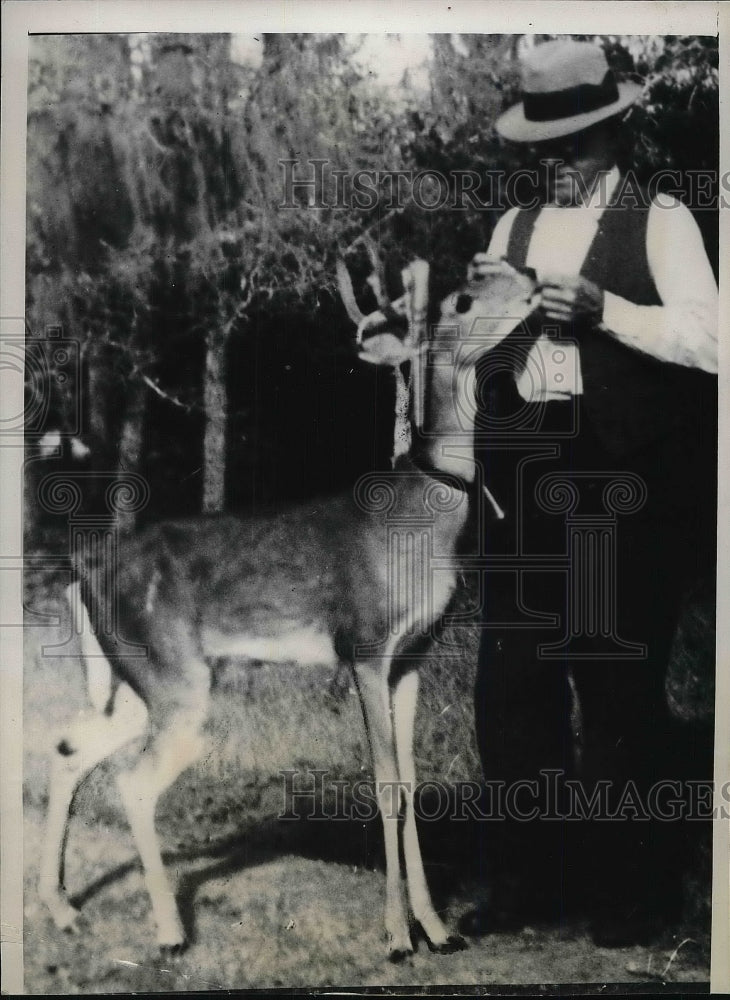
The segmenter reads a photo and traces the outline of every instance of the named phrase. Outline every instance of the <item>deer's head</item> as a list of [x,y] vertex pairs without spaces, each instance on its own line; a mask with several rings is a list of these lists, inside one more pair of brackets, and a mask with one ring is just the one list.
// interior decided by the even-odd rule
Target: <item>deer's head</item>
[[370,285],[379,291],[379,309],[367,315],[359,311],[344,262],[338,260],[338,281],[342,297],[351,318],[357,325],[357,340],[360,358],[370,363],[390,366],[397,370],[408,361],[411,365],[412,422],[419,431],[437,434],[448,430],[469,432],[469,413],[473,411],[475,367],[480,357],[496,346],[531,313],[536,304],[536,284],[534,273],[518,271],[505,261],[477,255],[468,267],[465,284],[441,301],[439,320],[428,328],[426,321],[428,302],[428,264],[416,260],[403,271],[404,295],[392,303],[382,293],[383,283],[380,277]]

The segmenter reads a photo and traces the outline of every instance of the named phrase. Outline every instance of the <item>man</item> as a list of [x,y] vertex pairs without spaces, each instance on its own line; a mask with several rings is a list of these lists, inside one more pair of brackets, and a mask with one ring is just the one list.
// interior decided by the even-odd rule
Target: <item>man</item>
[[[497,520],[487,510],[483,626],[476,690],[476,722],[481,757],[495,819],[485,825],[483,849],[492,897],[463,921],[466,933],[510,927],[542,915],[560,921],[577,885],[591,908],[593,940],[607,947],[649,941],[664,921],[678,915],[681,853],[678,823],[649,819],[656,782],[689,777],[665,697],[665,674],[686,578],[702,571],[699,541],[714,538],[715,386],[717,367],[717,288],[697,225],[686,206],[666,195],[644,203],[616,165],[621,117],[641,93],[637,84],[616,83],[599,46],[562,39],[537,45],[524,60],[523,101],[502,116],[496,127],[504,138],[529,149],[546,175],[546,197],[541,207],[508,209],[495,229],[487,254],[536,272],[540,300],[528,328],[515,332],[487,356],[480,386],[482,421],[475,445],[490,490],[507,516]],[[592,800],[609,819],[561,820],[591,813],[591,796],[608,786],[608,798]],[[711,779],[711,765],[698,761],[696,777]],[[504,781],[499,808],[492,793]]]

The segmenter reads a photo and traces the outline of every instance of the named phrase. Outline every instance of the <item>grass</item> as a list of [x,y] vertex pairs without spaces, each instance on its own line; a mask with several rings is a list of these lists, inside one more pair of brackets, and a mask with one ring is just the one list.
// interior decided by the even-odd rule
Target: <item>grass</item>
[[[281,822],[277,818],[285,804],[283,770],[297,767],[305,777],[313,768],[326,769],[331,777],[355,780],[372,776],[367,739],[355,690],[344,684],[338,695],[328,695],[333,671],[230,662],[219,664],[208,731],[208,753],[161,798],[157,817],[166,860],[176,880],[181,910],[192,936],[192,947],[172,964],[162,965],[156,955],[148,899],[112,775],[114,764],[101,765],[78,794],[68,845],[67,883],[81,904],[88,931],[72,938],[55,930],[36,896],[37,860],[47,794],[48,752],[55,734],[85,703],[78,661],[41,653],[41,644],[56,642],[61,627],[27,629],[24,688],[25,904],[26,992],[40,994],[298,987],[448,984],[473,985],[526,982],[657,982],[677,946],[687,937],[662,980],[687,983],[708,978],[709,846],[705,844],[689,878],[685,925],[655,947],[603,951],[592,946],[581,924],[539,927],[474,943],[468,952],[448,957],[430,955],[422,945],[411,963],[397,967],[387,963],[382,939],[383,873],[379,822]],[[420,779],[478,780],[479,766],[472,725],[472,691],[478,636],[474,628],[459,630],[461,652],[432,657],[423,668],[415,753]],[[424,854],[436,903],[451,921],[468,907],[477,892],[474,832],[423,827]],[[687,726],[706,726],[710,685],[699,649],[710,619],[695,606],[686,617],[673,662],[675,699],[691,688],[693,708],[685,713]],[[60,579],[40,572],[29,577],[27,600],[31,608],[62,611]]]

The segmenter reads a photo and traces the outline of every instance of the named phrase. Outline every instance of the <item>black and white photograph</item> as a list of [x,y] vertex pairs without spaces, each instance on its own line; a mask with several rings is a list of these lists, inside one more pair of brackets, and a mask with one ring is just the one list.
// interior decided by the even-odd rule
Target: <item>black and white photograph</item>
[[723,447],[726,316],[720,289],[730,173],[723,172],[720,119],[723,51],[719,4],[405,4],[134,3],[5,4],[3,110],[2,497],[3,993],[37,995],[403,989],[463,994],[702,993],[729,988],[730,691],[723,671],[728,605]]

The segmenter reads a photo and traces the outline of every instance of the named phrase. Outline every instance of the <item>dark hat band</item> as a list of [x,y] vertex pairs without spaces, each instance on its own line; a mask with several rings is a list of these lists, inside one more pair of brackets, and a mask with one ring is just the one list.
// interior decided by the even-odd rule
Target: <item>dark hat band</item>
[[614,75],[609,68],[601,84],[582,84],[563,90],[541,93],[524,93],[523,98],[524,117],[529,121],[536,122],[554,121],[577,116],[597,110],[618,101],[619,91]]

